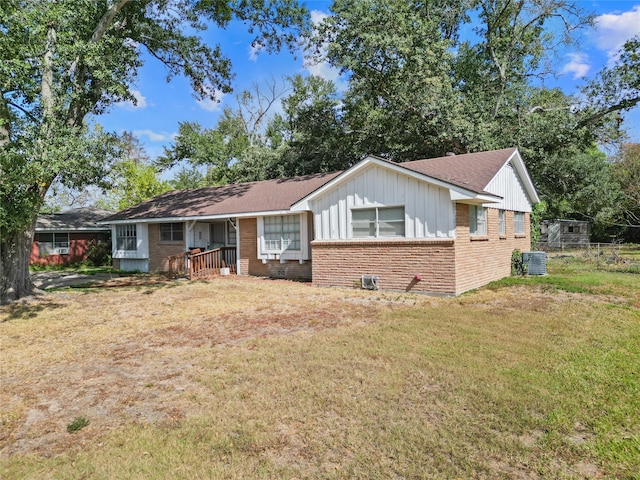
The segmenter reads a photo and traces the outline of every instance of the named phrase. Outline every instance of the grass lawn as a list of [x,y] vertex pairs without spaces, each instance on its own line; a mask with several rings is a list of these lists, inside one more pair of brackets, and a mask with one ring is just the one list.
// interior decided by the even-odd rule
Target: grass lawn
[[21,304],[0,308],[0,479],[36,479],[355,478],[406,479],[429,478],[640,478],[640,275],[593,269],[578,261],[560,257],[549,261],[549,276],[505,280],[454,299],[385,292],[315,288],[300,283],[231,277],[204,282],[170,282],[124,287],[60,290]]

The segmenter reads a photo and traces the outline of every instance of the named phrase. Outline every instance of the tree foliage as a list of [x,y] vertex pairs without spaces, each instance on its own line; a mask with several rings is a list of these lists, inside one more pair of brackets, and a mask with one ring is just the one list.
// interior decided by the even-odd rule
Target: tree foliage
[[640,144],[636,143],[627,143],[622,148],[613,165],[613,173],[617,181],[622,187],[622,195],[621,204],[624,216],[624,221],[628,227],[632,230],[632,237],[637,240],[640,239]]
[[0,303],[32,292],[28,274],[28,259],[35,218],[52,183],[58,181],[67,186],[79,187],[105,179],[115,141],[113,135],[91,131],[86,126],[87,115],[104,113],[115,102],[134,100],[131,87],[143,62],[143,52],[166,65],[167,79],[182,74],[189,80],[196,98],[211,97],[214,91],[230,92],[231,65],[218,46],[208,46],[197,34],[207,28],[224,28],[234,19],[244,20],[255,35],[255,41],[270,51],[286,45],[293,46],[297,38],[296,29],[306,22],[306,11],[293,0],[218,1],[208,0],[145,1],[115,0],[96,2],[78,2],[74,0],[6,0],[0,6],[0,206]]
[[124,132],[120,141],[120,149],[119,160],[114,163],[105,180],[109,187],[103,188],[102,198],[95,203],[98,207],[110,210],[121,210],[137,204],[167,191],[171,189],[169,182],[160,179],[159,174],[139,140],[129,132]]
[[[316,61],[325,61],[341,71],[348,87],[340,93],[331,82],[315,77],[289,77],[288,94],[282,96],[282,112],[268,116],[274,102],[251,103],[260,96],[258,87],[240,96],[238,110],[228,110],[216,127],[210,130],[188,129],[169,152],[176,158],[208,165],[210,182],[253,180],[346,169],[369,153],[400,161],[518,146],[546,205],[540,215],[547,217],[588,218],[599,232],[622,220],[622,167],[615,171],[595,145],[612,145],[624,138],[623,115],[640,101],[640,39],[626,41],[618,58],[573,96],[544,83],[555,72],[553,61],[560,45],[572,45],[581,30],[592,25],[593,15],[583,10],[578,2],[567,0],[463,0],[447,1],[333,0],[331,12],[306,38]],[[249,128],[245,111],[252,111],[265,127]],[[239,128],[229,128],[232,119]],[[187,152],[186,144],[196,152]]]

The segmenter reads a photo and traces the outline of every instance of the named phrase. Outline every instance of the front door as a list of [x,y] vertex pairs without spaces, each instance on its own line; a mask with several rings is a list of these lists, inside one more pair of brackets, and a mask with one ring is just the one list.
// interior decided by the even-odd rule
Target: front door
[[188,247],[193,248],[201,248],[202,250],[206,250],[208,246],[209,241],[209,237],[208,224],[204,223],[196,223],[193,229],[193,233],[194,237],[193,243]]

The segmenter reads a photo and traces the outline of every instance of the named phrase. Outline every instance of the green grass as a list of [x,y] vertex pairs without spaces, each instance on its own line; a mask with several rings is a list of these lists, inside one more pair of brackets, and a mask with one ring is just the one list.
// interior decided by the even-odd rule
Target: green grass
[[[281,319],[286,313],[314,326],[322,314],[318,305],[327,305],[348,320],[326,328],[254,335],[241,341],[194,345],[177,350],[175,332],[172,349],[156,347],[146,361],[172,354],[191,367],[187,374],[192,383],[179,396],[186,413],[157,422],[126,421],[96,437],[89,434],[99,421],[93,422],[73,437],[79,441],[49,458],[34,454],[14,455],[1,461],[3,478],[182,479],[207,478],[576,478],[640,479],[640,275],[591,271],[578,262],[550,261],[548,276],[505,280],[454,299],[433,299],[416,296],[329,289],[314,289],[298,284],[267,282],[246,289],[243,283],[186,284],[153,295],[171,304],[176,317],[189,305],[189,318],[159,317],[163,329],[184,325],[195,330],[197,319],[221,304],[224,308],[198,337],[220,331],[222,319],[232,318],[244,330],[267,314]],[[47,324],[54,346],[59,323],[61,340],[69,336],[68,311]],[[101,320],[91,324],[98,343],[108,341],[119,329],[101,330]],[[92,297],[110,312],[122,299],[109,303],[111,290]],[[13,336],[25,321],[46,320],[45,311],[33,319],[2,323]],[[65,292],[71,303],[57,308],[81,308],[82,295]],[[149,323],[144,323],[146,343],[162,334]],[[197,302],[209,284],[217,294],[198,307]],[[152,391],[160,382],[146,379],[139,386]],[[104,362],[95,347],[86,362]],[[157,402],[172,402],[169,384]],[[147,294],[148,315],[156,315],[156,305]],[[130,303],[146,295],[128,291]],[[127,346],[135,340],[130,330],[124,334]],[[20,337],[27,349],[35,341]],[[137,325],[127,320],[126,329]]]
[[125,273],[130,274],[135,272],[125,272],[114,268],[110,266],[95,266],[83,264],[70,264],[66,265],[30,265],[30,273],[53,272],[69,272],[80,273],[90,275],[100,273]]

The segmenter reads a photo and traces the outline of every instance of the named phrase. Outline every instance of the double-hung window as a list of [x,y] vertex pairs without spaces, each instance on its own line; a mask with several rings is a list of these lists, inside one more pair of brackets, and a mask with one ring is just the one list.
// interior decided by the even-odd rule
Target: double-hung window
[[522,212],[514,212],[514,233],[517,234],[524,234],[525,232],[525,214]]
[[270,252],[282,252],[286,250],[300,251],[301,247],[300,219],[298,215],[290,215],[286,216],[264,217],[264,250]]
[[487,235],[486,212],[486,208],[481,206],[469,206],[470,220],[470,235],[475,236],[482,236]]
[[137,230],[135,224],[124,224],[122,225],[116,225],[116,249],[123,251],[137,251]]
[[498,215],[499,235],[505,236],[506,232],[505,215],[505,210],[498,210]]
[[352,218],[352,233],[354,238],[404,237],[405,233],[405,222],[404,207],[375,207],[371,208],[355,208],[351,210]]
[[183,223],[160,223],[160,242],[180,242],[184,241]]

